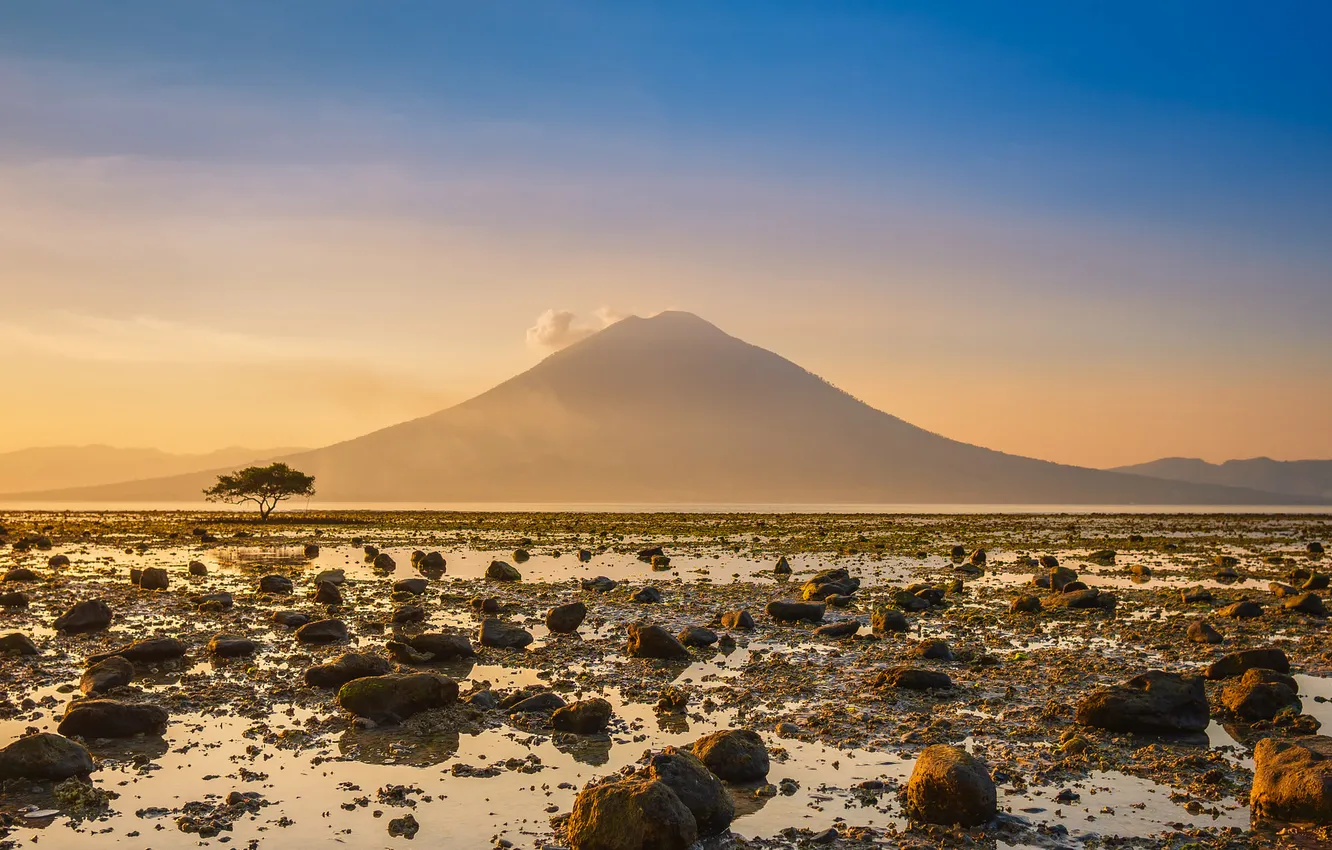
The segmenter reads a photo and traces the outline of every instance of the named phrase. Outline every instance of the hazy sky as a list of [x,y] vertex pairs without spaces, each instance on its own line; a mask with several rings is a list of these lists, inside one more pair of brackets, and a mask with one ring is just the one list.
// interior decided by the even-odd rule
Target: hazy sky
[[1070,2],[457,2],[17,0],[0,5],[0,358],[6,392],[0,447],[97,442],[199,451],[226,445],[322,445],[455,403],[535,363],[552,344],[623,314],[684,308],[797,362],[879,408],[946,435],[1011,452],[1096,466],[1169,456],[1332,458],[1332,54],[1325,42],[1332,15],[1327,3]]

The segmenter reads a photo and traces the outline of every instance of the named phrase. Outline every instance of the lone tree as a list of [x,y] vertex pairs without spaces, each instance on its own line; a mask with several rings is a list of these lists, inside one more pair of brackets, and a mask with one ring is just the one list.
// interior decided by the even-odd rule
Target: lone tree
[[241,504],[253,501],[259,508],[261,519],[266,520],[279,502],[295,496],[313,496],[315,478],[292,468],[284,463],[275,463],[264,467],[252,466],[230,474],[220,475],[215,485],[203,491],[207,501]]

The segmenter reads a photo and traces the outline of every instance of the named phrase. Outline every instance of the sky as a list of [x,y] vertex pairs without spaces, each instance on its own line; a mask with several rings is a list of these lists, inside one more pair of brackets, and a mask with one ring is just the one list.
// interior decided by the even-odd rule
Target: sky
[[551,350],[624,315],[689,309],[738,337],[782,354],[878,408],[944,435],[1001,450],[1080,465],[1111,466],[1166,456],[1332,458],[1332,55],[1323,44],[1332,13],[1326,3],[1066,2],[505,2],[294,0],[16,0],[0,5],[0,364],[7,393],[0,448],[95,443],[200,452],[225,446],[325,445],[457,403],[531,366]]

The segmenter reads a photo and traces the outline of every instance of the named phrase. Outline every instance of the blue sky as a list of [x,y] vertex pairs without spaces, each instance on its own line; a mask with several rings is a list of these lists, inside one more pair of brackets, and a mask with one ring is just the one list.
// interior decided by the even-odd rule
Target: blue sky
[[[264,339],[305,371],[366,320],[364,280],[373,276],[385,327],[419,339],[428,314],[467,325],[430,344],[438,369],[403,362],[418,348],[366,356],[367,386],[394,385],[386,420],[465,397],[531,362],[522,333],[540,311],[692,309],[736,334],[786,354],[886,410],[958,438],[1079,463],[1131,462],[1153,454],[1332,455],[1328,402],[1294,399],[1300,432],[1277,434],[1246,412],[1332,373],[1327,321],[1332,303],[1332,7],[1314,3],[1218,3],[346,2],[44,2],[0,7],[0,111],[11,119],[0,145],[0,204],[39,212],[11,242],[15,315],[39,324],[73,303],[80,321],[178,327]],[[1116,433],[1084,420],[1085,440],[1050,434],[995,391],[991,424],[975,423],[963,401],[1001,383],[1011,397],[1064,398],[1073,417],[1099,394],[1143,387],[1142,417],[1177,399],[1178,427]],[[380,425],[329,402],[328,432],[273,431],[272,443],[315,443]],[[1236,408],[1235,421],[1200,438],[1186,422],[1212,404]],[[132,387],[155,369],[137,347],[135,364],[102,377]],[[221,431],[154,435],[192,449],[223,439]],[[317,339],[290,337],[318,292]],[[981,358],[951,341],[963,326],[967,342],[1001,348]],[[34,419],[7,440],[28,443],[43,425]],[[44,379],[62,382],[73,367],[52,362]]]

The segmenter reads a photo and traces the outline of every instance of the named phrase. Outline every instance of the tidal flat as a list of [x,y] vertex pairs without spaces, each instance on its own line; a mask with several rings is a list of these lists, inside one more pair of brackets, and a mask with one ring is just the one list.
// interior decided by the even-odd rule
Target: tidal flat
[[[1216,514],[871,515],[282,512],[264,522],[243,513],[10,511],[0,516],[0,637],[0,671],[0,747],[60,728],[89,751],[94,771],[50,780],[0,771],[0,846],[178,848],[202,846],[382,848],[416,841],[447,847],[570,847],[569,817],[580,791],[596,781],[643,772],[651,755],[729,729],[757,732],[770,762],[765,777],[725,783],[735,817],[703,847],[1126,847],[1207,848],[1332,846],[1330,827],[1255,817],[1250,806],[1258,741],[1305,738],[1332,721],[1332,642],[1322,607],[1332,516]],[[1234,697],[1236,678],[1205,677],[1206,713],[1199,722],[1145,733],[1089,724],[1081,707],[1092,694],[1155,670],[1192,678],[1233,652],[1276,648],[1288,659],[1292,696],[1268,713]],[[997,815],[974,827],[924,823],[907,808],[904,791],[922,750],[938,743],[962,748],[985,762],[997,790]],[[376,675],[429,673],[457,684],[456,694],[418,705],[348,711],[346,690],[309,684],[306,672],[349,653],[371,657]],[[136,730],[68,725],[72,707],[98,699],[165,710],[167,721]],[[644,624],[687,639],[684,656],[648,659],[630,654],[630,629]],[[555,727],[561,705],[606,700],[611,717],[590,733]],[[783,619],[783,599],[819,606],[818,617]],[[573,631],[550,610],[582,602]],[[89,659],[123,656],[90,678]],[[141,640],[176,650],[124,652]],[[1197,622],[1209,624],[1218,642],[1199,640]]]

